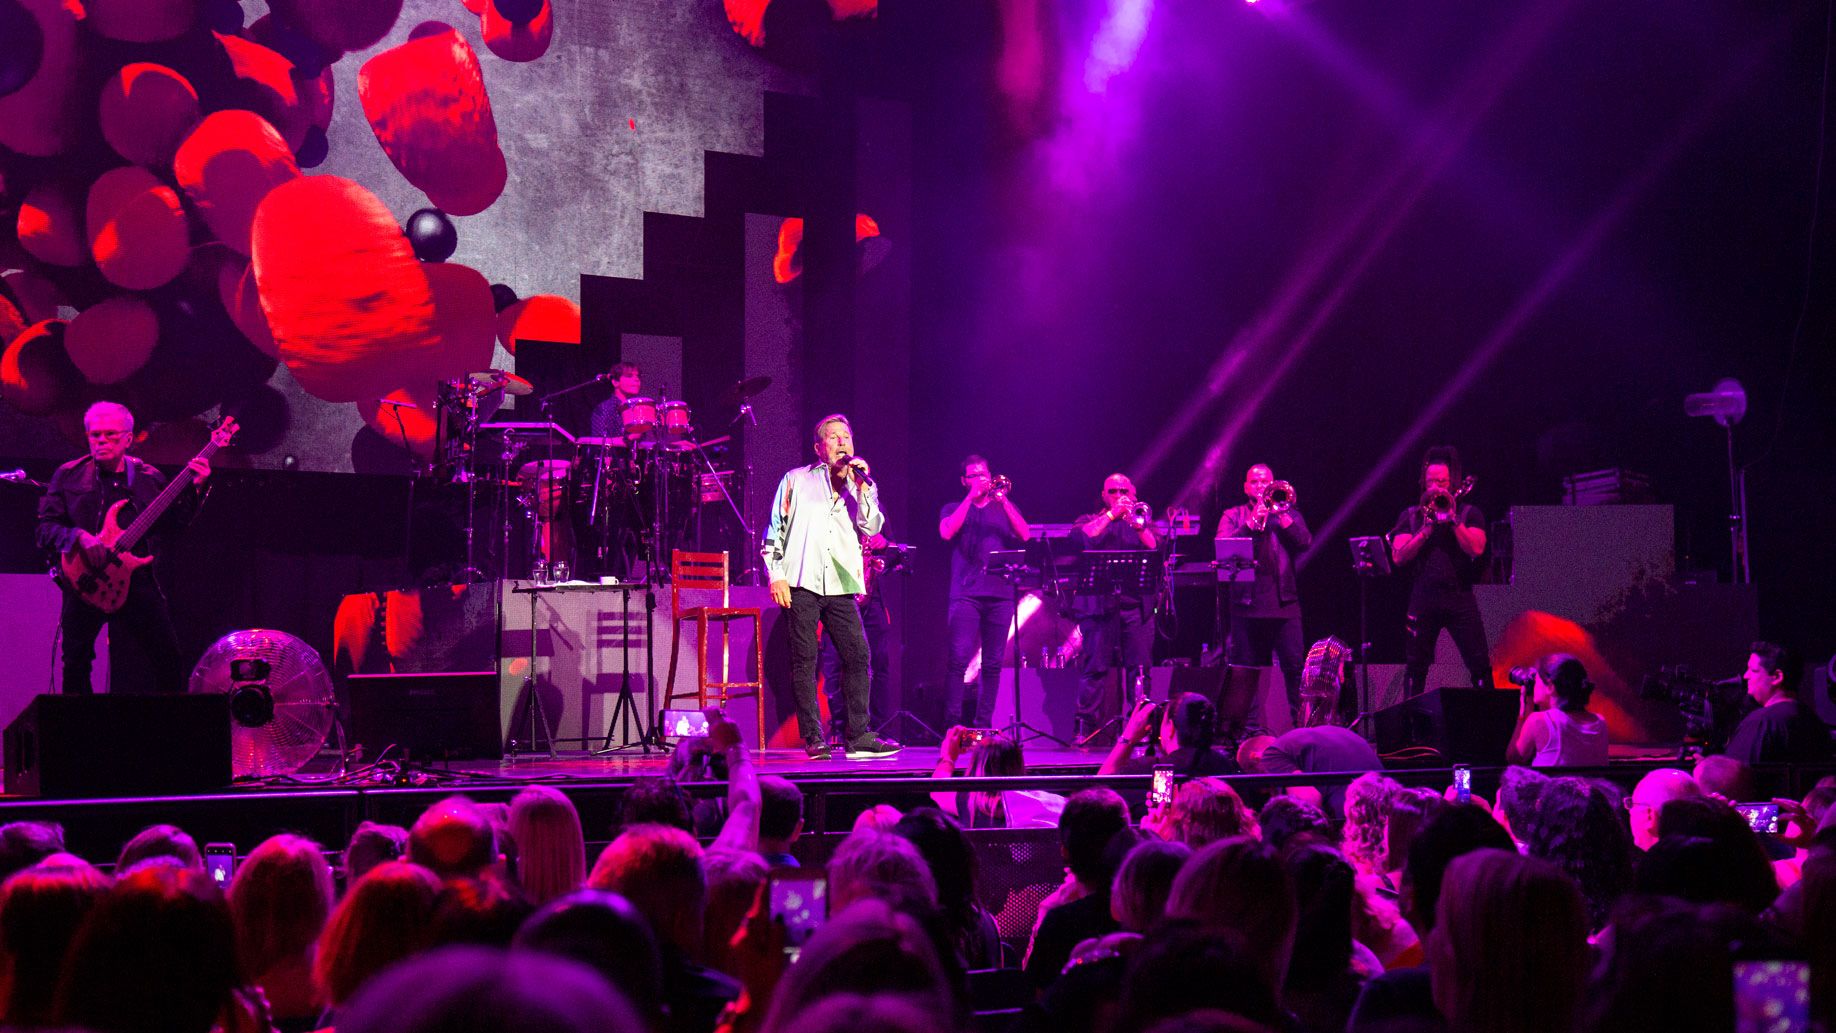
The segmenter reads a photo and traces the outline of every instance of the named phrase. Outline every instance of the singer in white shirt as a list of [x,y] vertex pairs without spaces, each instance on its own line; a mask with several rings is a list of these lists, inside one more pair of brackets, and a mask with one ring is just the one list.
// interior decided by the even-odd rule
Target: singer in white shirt
[[852,428],[846,416],[838,413],[823,417],[814,428],[815,463],[787,472],[775,492],[762,552],[774,601],[788,611],[793,687],[797,701],[799,730],[807,754],[814,759],[828,759],[831,754],[823,734],[816,688],[819,625],[832,637],[842,662],[841,691],[847,709],[845,739],[848,760],[888,758],[902,749],[898,743],[874,735],[869,723],[870,655],[855,597],[866,590],[860,539],[878,533],[884,522],[869,464],[853,454]]

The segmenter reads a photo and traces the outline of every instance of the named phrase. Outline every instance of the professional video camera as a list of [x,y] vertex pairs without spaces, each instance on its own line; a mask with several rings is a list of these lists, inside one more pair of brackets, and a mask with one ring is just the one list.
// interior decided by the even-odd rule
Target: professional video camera
[[1743,715],[1748,702],[1742,677],[1713,680],[1694,675],[1686,665],[1660,666],[1656,671],[1645,675],[1640,687],[1640,697],[1646,700],[1672,702],[1684,718],[1686,739],[1703,747],[1704,752],[1712,753],[1721,751],[1735,726]]

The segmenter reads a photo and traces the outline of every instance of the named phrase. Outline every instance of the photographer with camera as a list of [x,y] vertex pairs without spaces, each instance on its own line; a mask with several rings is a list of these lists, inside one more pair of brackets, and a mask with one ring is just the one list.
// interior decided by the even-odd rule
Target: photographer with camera
[[1570,654],[1557,653],[1546,656],[1534,667],[1513,667],[1509,676],[1521,687],[1519,715],[1507,749],[1506,760],[1508,764],[1526,764],[1535,767],[1603,766],[1607,763],[1609,746],[1606,721],[1586,708],[1594,688],[1581,661]]
[[1728,740],[1724,755],[1746,764],[1822,762],[1830,755],[1829,728],[1796,698],[1801,665],[1786,646],[1759,640],[1752,645],[1743,678],[1748,695],[1759,707],[1743,717]]
[[[1143,699],[1129,717],[1121,734],[1098,770],[1098,774],[1146,774],[1159,764],[1170,765],[1178,777],[1237,774],[1239,769],[1232,755],[1215,748],[1216,728],[1216,710],[1211,701],[1200,693],[1181,693],[1165,706]],[[1133,757],[1134,748],[1145,742],[1157,728],[1161,756]]]

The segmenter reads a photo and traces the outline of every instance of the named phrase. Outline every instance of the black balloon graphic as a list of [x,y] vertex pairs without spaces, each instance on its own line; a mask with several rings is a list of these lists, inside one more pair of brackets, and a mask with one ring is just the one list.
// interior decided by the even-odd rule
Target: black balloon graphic
[[514,289],[503,283],[494,283],[490,287],[497,312],[501,312],[518,301],[519,297]]
[[426,208],[415,211],[407,220],[405,231],[416,257],[425,262],[442,262],[453,254],[457,245],[457,231],[450,218],[442,211],[436,208]]
[[0,98],[12,94],[29,82],[39,69],[43,56],[43,36],[37,21],[15,0],[0,0]]

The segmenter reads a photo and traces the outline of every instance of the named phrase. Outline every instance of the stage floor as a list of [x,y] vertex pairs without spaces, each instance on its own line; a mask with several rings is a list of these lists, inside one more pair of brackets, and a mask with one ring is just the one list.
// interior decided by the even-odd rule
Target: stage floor
[[[542,753],[522,754],[500,760],[457,761],[428,765],[429,769],[485,779],[497,778],[512,782],[535,780],[625,781],[636,777],[666,774],[670,755],[652,749],[648,754],[636,748],[601,756],[590,752],[562,751],[553,759]],[[758,772],[800,780],[812,778],[927,777],[933,773],[939,757],[938,747],[908,747],[890,758],[848,761],[838,749],[831,761],[810,760],[801,750],[780,749],[749,753]],[[1107,754],[1107,748],[1078,749],[1036,744],[1027,748],[1028,773],[1043,775],[1093,773]],[[967,758],[959,758],[956,768],[963,775]]]

